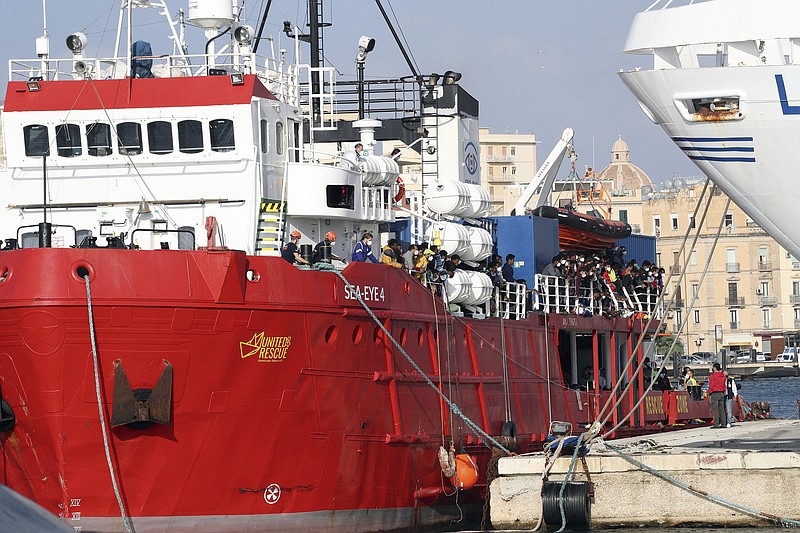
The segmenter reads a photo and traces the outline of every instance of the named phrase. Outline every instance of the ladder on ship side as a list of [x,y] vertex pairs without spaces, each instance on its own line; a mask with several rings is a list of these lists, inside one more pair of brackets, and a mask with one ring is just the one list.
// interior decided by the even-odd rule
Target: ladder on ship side
[[256,247],[256,255],[273,256],[278,256],[280,253],[284,235],[284,231],[286,219],[285,212],[285,202],[266,200],[261,202],[258,226],[258,231]]
[[425,136],[425,140],[422,145],[421,156],[422,165],[421,172],[422,185],[424,195],[424,189],[436,181],[438,177],[439,149],[438,144],[438,128],[441,117],[439,117],[438,105],[431,111],[424,110],[421,119],[421,126]]

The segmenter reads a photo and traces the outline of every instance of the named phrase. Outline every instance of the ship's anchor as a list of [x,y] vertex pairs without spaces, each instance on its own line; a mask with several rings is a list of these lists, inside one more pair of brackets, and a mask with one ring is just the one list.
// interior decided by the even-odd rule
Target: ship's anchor
[[164,368],[156,384],[153,389],[143,388],[132,390],[124,370],[121,360],[117,359],[114,363],[114,386],[112,408],[111,426],[116,427],[125,425],[132,429],[142,430],[150,427],[155,423],[169,425],[171,420],[173,373],[173,367],[168,361],[164,360]]

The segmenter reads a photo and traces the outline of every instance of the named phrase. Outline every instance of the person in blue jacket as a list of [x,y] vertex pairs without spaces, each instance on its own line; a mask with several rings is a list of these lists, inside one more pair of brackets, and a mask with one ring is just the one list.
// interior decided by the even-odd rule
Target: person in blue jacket
[[365,232],[360,241],[356,244],[352,253],[351,260],[353,262],[365,262],[369,260],[373,263],[380,263],[373,253],[371,247],[373,236],[370,232]]

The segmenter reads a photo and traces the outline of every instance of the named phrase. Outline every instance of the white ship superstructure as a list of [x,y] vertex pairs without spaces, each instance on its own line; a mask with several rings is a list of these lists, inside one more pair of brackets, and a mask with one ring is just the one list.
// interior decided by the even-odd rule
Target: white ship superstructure
[[794,185],[794,172],[800,165],[800,153],[796,148],[800,135],[800,14],[800,2],[789,0],[713,0],[672,7],[672,2],[657,2],[635,17],[625,48],[626,53],[653,55],[653,70],[639,69],[619,74],[651,120],[662,127],[679,148],[755,221],[796,257],[800,257],[800,225],[795,222],[793,212],[800,199],[800,189]]

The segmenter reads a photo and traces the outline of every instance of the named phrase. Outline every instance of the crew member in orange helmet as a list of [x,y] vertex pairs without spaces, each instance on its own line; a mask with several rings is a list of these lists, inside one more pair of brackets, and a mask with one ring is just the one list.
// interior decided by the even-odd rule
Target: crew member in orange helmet
[[[313,252],[313,263],[316,263],[320,261],[320,247],[324,246],[328,246],[332,248],[336,241],[336,235],[333,231],[329,231],[325,234],[325,238],[320,242],[315,245]],[[342,259],[331,252],[331,259],[342,261]]]
[[309,262],[300,255],[297,244],[301,236],[300,231],[295,230],[290,233],[290,241],[283,246],[281,250],[281,257],[291,264],[297,263],[302,264],[309,264]]

